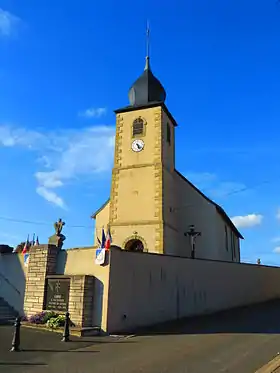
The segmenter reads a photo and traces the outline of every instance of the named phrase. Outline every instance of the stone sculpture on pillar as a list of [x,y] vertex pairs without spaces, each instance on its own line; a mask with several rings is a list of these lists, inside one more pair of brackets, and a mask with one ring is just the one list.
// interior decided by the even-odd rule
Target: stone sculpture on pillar
[[49,238],[48,244],[50,245],[54,245],[56,246],[60,249],[62,248],[64,240],[67,238],[61,233],[64,225],[66,223],[61,220],[63,219],[59,219],[57,223],[56,221],[54,224],[55,234],[50,237]]

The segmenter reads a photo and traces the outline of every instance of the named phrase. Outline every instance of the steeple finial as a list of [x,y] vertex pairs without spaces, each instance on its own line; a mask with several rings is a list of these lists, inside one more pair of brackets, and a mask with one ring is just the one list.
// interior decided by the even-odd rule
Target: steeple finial
[[153,74],[150,67],[150,60],[149,62],[150,54],[150,29],[149,24],[147,21],[146,36],[146,62],[144,71],[140,77],[133,83],[129,90],[129,101],[131,107],[135,107],[144,105],[148,105],[151,103],[163,103],[166,98],[166,93],[164,88],[160,82]]
[[149,22],[147,19],[146,34],[146,59],[145,70],[149,70],[150,66],[149,64],[150,52],[150,31]]

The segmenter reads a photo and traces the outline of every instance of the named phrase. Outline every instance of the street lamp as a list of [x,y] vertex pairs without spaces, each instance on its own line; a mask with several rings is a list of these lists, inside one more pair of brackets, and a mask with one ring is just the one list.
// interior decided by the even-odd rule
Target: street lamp
[[188,231],[184,233],[185,236],[189,236],[190,240],[191,248],[191,258],[194,259],[195,257],[195,248],[196,238],[199,236],[201,236],[201,232],[196,232],[194,226],[195,225],[189,225],[189,231]]

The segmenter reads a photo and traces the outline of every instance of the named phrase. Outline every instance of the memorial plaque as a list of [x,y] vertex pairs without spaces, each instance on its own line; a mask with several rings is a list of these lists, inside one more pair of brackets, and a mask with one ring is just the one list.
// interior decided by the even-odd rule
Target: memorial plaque
[[49,278],[46,283],[45,306],[45,310],[58,311],[65,312],[68,310],[69,296],[70,283],[70,279],[60,278]]

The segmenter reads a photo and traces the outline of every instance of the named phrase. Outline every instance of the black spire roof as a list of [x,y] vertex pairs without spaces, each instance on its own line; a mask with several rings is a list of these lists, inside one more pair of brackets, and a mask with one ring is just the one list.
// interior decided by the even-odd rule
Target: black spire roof
[[164,88],[160,82],[153,74],[150,67],[149,56],[146,56],[146,63],[145,68],[143,73],[134,83],[131,87],[129,91],[129,97],[130,105],[135,107],[157,102],[164,103],[166,97],[166,93]]

